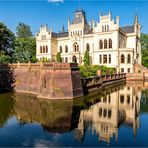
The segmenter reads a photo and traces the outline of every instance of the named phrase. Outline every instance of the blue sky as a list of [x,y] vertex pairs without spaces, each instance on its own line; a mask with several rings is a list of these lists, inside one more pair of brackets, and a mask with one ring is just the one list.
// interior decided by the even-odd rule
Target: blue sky
[[[20,22],[23,22],[29,25],[30,25],[31,29],[34,35],[39,29],[40,25],[48,24],[49,27],[53,27],[51,28],[56,32],[61,30],[63,25],[64,25],[67,30],[67,23],[68,17],[70,17],[72,21],[74,11],[79,7],[84,9],[86,13],[87,20],[94,19],[99,22],[99,15],[101,11],[103,14],[107,14],[109,10],[110,12],[111,10],[113,18],[115,18],[118,14],[120,17],[120,26],[131,25],[133,24],[136,11],[136,9],[138,10],[139,22],[140,22],[142,26],[142,30],[141,31],[145,33],[148,33],[148,1],[133,1],[135,0],[130,1],[126,0],[127,1],[115,0],[117,1],[111,0],[110,1],[104,0],[86,0],[88,1],[82,0],[78,1],[78,0],[73,1],[69,0],[36,0],[28,1],[30,0],[25,1],[21,0],[17,1],[9,0],[4,1],[0,0],[0,22],[2,22],[6,24],[8,28],[12,30],[15,34],[17,24]],[[59,1],[61,2],[56,2]]]

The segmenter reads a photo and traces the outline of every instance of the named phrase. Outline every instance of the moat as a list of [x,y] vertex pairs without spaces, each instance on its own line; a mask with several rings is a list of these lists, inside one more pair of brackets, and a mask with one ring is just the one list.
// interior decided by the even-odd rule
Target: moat
[[82,146],[82,147],[95,146],[148,146],[148,99],[148,89],[143,82],[137,82],[133,84],[125,84],[125,83],[115,86],[110,86],[103,88],[99,88],[96,92],[82,98],[71,100],[49,100],[36,98],[35,96],[16,93],[0,92],[0,147],[19,147],[17,146],[42,147],[48,146],[57,147],[67,147]]

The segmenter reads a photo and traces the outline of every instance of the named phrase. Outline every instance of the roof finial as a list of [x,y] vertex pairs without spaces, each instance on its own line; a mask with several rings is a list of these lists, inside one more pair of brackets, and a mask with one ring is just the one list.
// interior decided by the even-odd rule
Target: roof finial
[[135,17],[134,24],[138,23],[138,9],[136,7]]

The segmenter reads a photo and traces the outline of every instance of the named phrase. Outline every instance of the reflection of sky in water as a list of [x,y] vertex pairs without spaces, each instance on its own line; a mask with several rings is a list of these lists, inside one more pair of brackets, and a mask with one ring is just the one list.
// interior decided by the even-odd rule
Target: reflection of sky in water
[[[101,122],[104,124],[111,123],[107,120],[103,120],[99,119],[99,111],[97,110],[101,105],[103,108],[103,103],[101,104],[98,102],[89,106],[92,102],[86,102],[90,100],[85,100],[83,103],[85,107],[79,107],[82,109],[74,108],[70,103],[70,106],[66,105],[66,110],[64,104],[59,104],[64,107],[64,109],[58,110],[56,105],[51,107],[47,103],[39,102],[42,107],[42,111],[47,115],[40,119],[40,115],[43,113],[39,110],[36,111],[33,107],[33,100],[29,100],[29,104],[32,103],[31,108],[29,113],[29,108],[25,108],[21,110],[20,106],[23,105],[27,107],[27,103],[23,100],[22,102],[16,102],[12,110],[13,110],[7,118],[7,119],[4,123],[0,128],[0,146],[11,146],[15,147],[20,146],[45,147],[61,147],[67,146],[71,147],[76,146],[84,146],[82,147],[96,146],[148,146],[148,115],[145,109],[147,105],[148,108],[148,100],[145,98],[146,96],[142,94],[141,111],[140,115],[136,121],[139,125],[136,129],[136,133],[134,134],[133,124],[124,122],[120,123],[119,128],[112,127],[117,130],[116,134],[111,132],[110,140],[108,143],[100,138],[101,135],[104,136],[99,128]],[[135,90],[131,98],[134,98],[134,96],[137,96],[137,90]],[[46,128],[38,123],[47,123]],[[24,121],[20,120],[20,114],[25,119]],[[68,112],[69,108],[73,108],[73,112]],[[65,132],[63,128],[65,123],[66,128]],[[124,89],[122,87],[120,91],[122,93]],[[28,116],[31,118],[32,122],[27,118]],[[56,129],[51,132],[52,127]],[[78,131],[84,133],[79,135]],[[98,126],[94,124],[95,122],[98,123]],[[108,104],[108,107],[111,108],[111,105]],[[61,126],[61,132],[57,133],[60,131],[60,124]],[[117,99],[115,98],[111,97],[111,99]],[[132,119],[128,119],[129,122]],[[117,110],[114,109],[112,112]],[[51,122],[52,118],[54,121]],[[98,98],[97,96],[93,98]],[[56,110],[56,113],[53,112]],[[58,129],[55,128],[58,126]],[[127,95],[127,91],[125,94]],[[120,99],[116,100],[120,101]],[[45,110],[47,107],[47,111]],[[72,124],[76,124],[75,126]],[[37,104],[34,105],[37,106]],[[131,117],[127,116],[129,118]]]

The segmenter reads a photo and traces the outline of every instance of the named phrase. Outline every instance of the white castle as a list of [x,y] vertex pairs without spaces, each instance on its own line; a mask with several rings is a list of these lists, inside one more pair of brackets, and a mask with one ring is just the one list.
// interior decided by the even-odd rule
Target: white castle
[[37,59],[41,60],[44,58],[54,61],[56,56],[57,52],[61,52],[62,62],[77,62],[79,65],[83,65],[84,55],[86,50],[89,50],[90,60],[90,65],[103,65],[116,68],[118,72],[130,73],[134,72],[134,64],[141,64],[141,51],[140,34],[141,26],[138,21],[138,16],[136,15],[133,25],[124,27],[119,27],[119,16],[116,16],[116,20],[112,19],[111,11],[106,15],[100,14],[100,22],[92,21],[89,24],[86,19],[85,12],[81,9],[74,11],[74,17],[72,22],[68,18],[68,31],[65,31],[63,26],[62,31],[57,33],[53,32],[52,29],[48,29],[47,25],[41,26],[39,31],[36,36],[36,55]]

